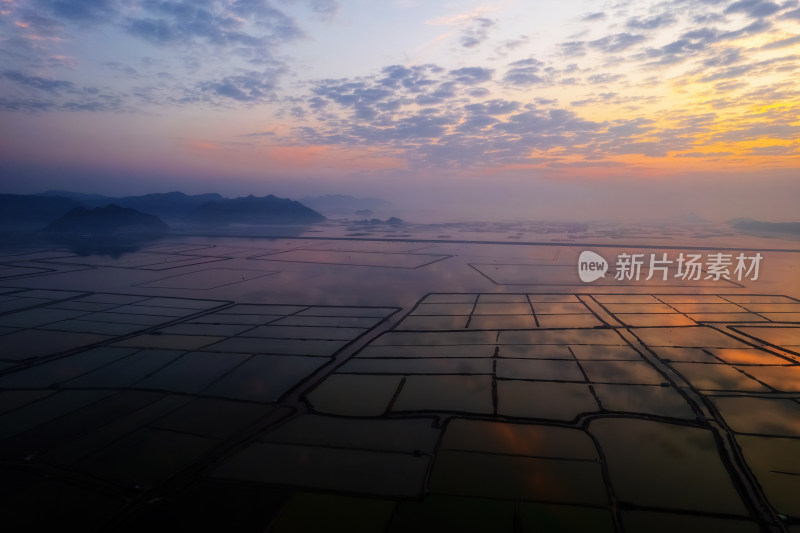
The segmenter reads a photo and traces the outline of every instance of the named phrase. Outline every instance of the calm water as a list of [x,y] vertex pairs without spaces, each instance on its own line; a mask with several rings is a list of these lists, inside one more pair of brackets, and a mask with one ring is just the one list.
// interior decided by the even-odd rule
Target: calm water
[[[362,531],[676,531],[796,531],[800,523],[800,250],[798,241],[732,235],[718,228],[592,227],[579,231],[554,224],[474,224],[355,229],[340,223],[296,230],[284,238],[175,236],[110,251],[67,243],[44,243],[0,251],[0,446],[4,513],[15,528],[74,525],[85,531],[137,531],[157,524],[178,530],[293,531],[341,530]],[[609,262],[607,277],[585,284],[578,277],[578,256],[589,249]],[[620,254],[644,254],[641,279],[615,280]],[[761,254],[758,279],[736,279],[735,256]],[[678,256],[701,254],[701,279],[676,278]],[[728,279],[711,277],[710,254],[731,254]],[[647,281],[650,254],[672,261],[666,281],[658,271]]]

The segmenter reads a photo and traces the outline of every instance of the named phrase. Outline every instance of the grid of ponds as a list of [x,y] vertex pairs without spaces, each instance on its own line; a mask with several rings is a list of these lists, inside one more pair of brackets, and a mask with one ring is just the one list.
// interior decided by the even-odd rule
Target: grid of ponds
[[402,317],[396,307],[264,304],[208,299],[8,287],[0,290],[0,453],[3,475],[1,507],[13,529],[72,523],[87,531],[138,531],[157,523],[171,529],[257,531],[538,531],[542,530],[641,531],[800,531],[800,301],[781,295],[712,294],[434,293],[425,295]]

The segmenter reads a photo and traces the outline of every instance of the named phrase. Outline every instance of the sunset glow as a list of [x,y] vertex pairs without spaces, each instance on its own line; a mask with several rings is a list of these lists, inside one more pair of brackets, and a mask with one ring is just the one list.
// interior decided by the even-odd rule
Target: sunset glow
[[[718,179],[758,180],[765,194],[773,183],[795,183],[800,171],[800,4],[795,0],[619,2],[424,2],[411,0],[375,3],[355,1],[116,1],[4,0],[0,32],[0,150],[6,192],[34,192],[50,188],[87,190],[103,181],[104,191],[144,192],[161,188],[203,192],[217,178],[236,191],[270,192],[276,188],[295,195],[309,188],[351,193],[380,184],[427,183],[438,189],[456,188],[465,180],[480,179],[532,191],[543,181],[584,181],[594,188],[598,180],[686,180],[699,185]],[[100,177],[116,171],[137,179],[118,182]],[[792,214],[768,209],[780,219]]]

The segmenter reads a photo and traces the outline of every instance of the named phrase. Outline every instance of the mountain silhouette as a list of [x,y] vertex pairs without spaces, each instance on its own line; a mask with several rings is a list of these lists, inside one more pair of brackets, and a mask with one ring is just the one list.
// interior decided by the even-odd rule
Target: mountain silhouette
[[7,226],[23,227],[32,226],[39,227],[50,222],[77,207],[81,207],[81,203],[69,198],[58,196],[22,195],[8,194],[0,194],[0,225]]
[[106,207],[101,207],[90,209],[79,207],[73,209],[47,226],[42,232],[48,234],[93,235],[102,236],[135,236],[164,234],[169,230],[169,226],[159,218],[153,215],[142,213],[133,209],[121,207],[111,203]]
[[193,210],[189,215],[188,219],[194,223],[211,225],[228,224],[304,224],[324,221],[326,218],[312,209],[298,202],[270,195],[263,197],[251,196],[208,202]]

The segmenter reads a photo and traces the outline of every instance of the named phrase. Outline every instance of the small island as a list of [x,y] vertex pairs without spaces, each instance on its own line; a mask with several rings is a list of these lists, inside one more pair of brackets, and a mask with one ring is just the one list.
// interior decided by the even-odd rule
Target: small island
[[398,226],[406,224],[402,219],[395,217],[391,217],[384,221],[376,218],[352,221],[352,224],[357,225],[371,225],[369,226],[381,225]]
[[768,222],[745,218],[729,220],[729,224],[734,228],[741,231],[751,233],[771,234],[794,235],[800,235],[800,222]]

